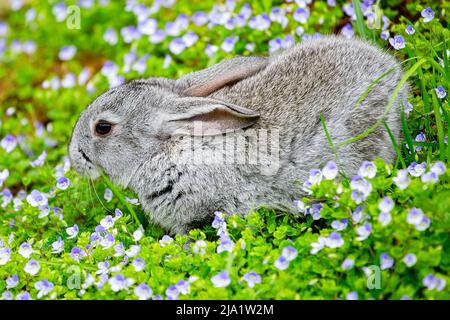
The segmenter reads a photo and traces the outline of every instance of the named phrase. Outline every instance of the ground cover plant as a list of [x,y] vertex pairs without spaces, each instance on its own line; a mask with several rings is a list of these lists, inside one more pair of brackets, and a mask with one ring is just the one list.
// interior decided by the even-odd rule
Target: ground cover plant
[[[132,1],[84,0],[67,2],[12,0],[0,4],[0,299],[382,299],[450,299],[450,173],[449,169],[450,147],[448,143],[450,110],[447,93],[450,87],[449,1],[311,1],[198,1],[176,0]],[[344,177],[335,161],[313,171],[304,186],[310,190],[310,197],[295,200],[301,215],[284,214],[264,207],[244,218],[216,212],[213,225],[191,231],[189,248],[185,249],[186,236],[171,237],[147,221],[134,195],[111,184],[106,177],[93,181],[80,177],[71,169],[67,156],[67,145],[78,114],[100,93],[129,79],[153,76],[177,77],[235,55],[267,54],[331,33],[364,38],[397,55],[405,71],[403,82],[410,84],[412,94],[403,104],[403,140],[391,142],[398,155],[396,164],[386,164],[381,159],[363,162],[357,176]],[[380,126],[390,130],[381,120],[371,128],[360,128],[359,139]]]

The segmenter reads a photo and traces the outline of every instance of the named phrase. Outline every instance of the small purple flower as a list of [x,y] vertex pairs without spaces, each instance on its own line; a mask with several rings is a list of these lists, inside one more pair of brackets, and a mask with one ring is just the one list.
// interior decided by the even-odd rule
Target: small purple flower
[[358,241],[362,241],[366,239],[371,234],[372,228],[371,224],[370,223],[366,223],[356,228],[356,232],[358,235],[357,239]]
[[389,35],[390,35],[388,30],[385,30],[381,32],[380,37],[383,40],[387,40],[389,39]]
[[233,51],[236,43],[237,43],[239,39],[236,35],[235,37],[226,37],[222,43],[221,45],[221,49],[225,52],[229,53]]
[[36,261],[34,259],[30,259],[25,266],[24,269],[25,272],[33,276],[35,275],[39,272],[40,268],[40,264]]
[[437,182],[439,178],[437,174],[433,172],[429,172],[424,174],[421,176],[421,181],[424,183],[431,183],[433,184]]
[[350,258],[346,258],[343,262],[341,266],[344,270],[348,270],[353,268],[354,266],[355,261],[354,260]]
[[182,279],[178,281],[175,286],[180,294],[185,295],[189,294],[190,290],[190,282],[186,281]]
[[59,177],[57,180],[57,188],[61,190],[65,190],[69,187],[70,183],[70,180],[68,178],[64,177]]
[[140,21],[138,24],[138,28],[137,28],[140,33],[144,35],[151,35],[155,33],[157,29],[157,21],[154,19],[147,19]]
[[269,29],[271,24],[270,18],[266,15],[268,14],[263,14],[259,15],[252,17],[248,23],[249,27],[255,30],[263,31]]
[[409,35],[413,35],[415,33],[415,29],[410,25],[409,24],[405,30],[405,32]]
[[114,219],[111,215],[108,215],[100,221],[100,225],[106,230],[110,229],[110,228],[114,227],[115,220]]
[[160,245],[163,247],[167,246],[165,245],[171,245],[169,244],[173,243],[174,239],[171,237],[167,235],[164,235],[161,240],[159,240]]
[[177,55],[184,51],[186,49],[186,45],[182,38],[176,38],[172,40],[169,45],[169,49],[173,54]]
[[59,54],[58,56],[60,60],[64,61],[68,61],[72,59],[75,55],[77,51],[77,48],[74,46],[72,45],[68,45],[70,46],[65,46],[60,49]]
[[415,162],[412,162],[408,167],[407,169],[409,174],[414,177],[418,177],[425,173],[426,169],[426,164],[427,163],[423,162],[419,164]]
[[284,270],[288,268],[289,264],[289,262],[285,257],[281,256],[274,262],[274,266],[278,269],[280,270]]
[[378,206],[381,212],[389,213],[394,207],[394,203],[390,197],[386,196],[380,202]]
[[86,252],[77,247],[73,247],[71,251],[70,255],[75,261],[80,262],[80,259],[84,258],[86,256]]
[[289,262],[293,260],[297,257],[298,252],[295,248],[291,246],[286,246],[288,247],[283,248],[281,256],[285,258]]
[[316,242],[310,244],[312,248],[309,253],[314,255],[316,254],[326,246],[327,238],[320,236]]
[[19,281],[19,279],[17,275],[13,275],[13,276],[6,279],[6,289],[9,289],[14,288],[18,285]]
[[316,185],[320,184],[321,181],[323,176],[322,173],[322,171],[318,169],[311,169],[310,172],[308,180],[312,185]]
[[43,194],[37,190],[32,190],[32,191],[26,198],[27,202],[33,207],[41,207],[47,205],[48,203],[47,197]]
[[105,32],[103,36],[103,38],[108,44],[112,45],[116,45],[118,41],[118,36],[117,31],[113,28],[108,28]]
[[356,300],[360,299],[358,297],[358,293],[354,291],[350,292],[346,295],[346,300]]
[[67,73],[61,81],[61,86],[64,88],[73,88],[76,84],[76,75],[72,73]]
[[228,272],[229,271],[221,271],[221,272],[211,278],[211,280],[214,286],[218,288],[223,287],[227,287],[231,282],[230,276]]
[[330,248],[336,248],[340,247],[344,245],[344,241],[341,236],[338,232],[332,232],[326,239],[326,246]]
[[103,196],[105,200],[105,201],[110,202],[112,200],[113,196],[113,195],[112,191],[108,188],[106,188],[104,192],[104,196]]
[[37,298],[39,299],[47,295],[53,290],[54,286],[54,284],[45,279],[35,283],[35,289],[38,290]]
[[392,179],[399,189],[402,190],[406,189],[410,183],[411,180],[408,175],[408,171],[403,169],[397,172],[397,176]]
[[4,291],[2,294],[2,298],[5,300],[13,300],[13,296],[11,292],[9,291]]
[[28,259],[34,251],[29,243],[25,242],[23,242],[20,246],[18,252],[23,257]]
[[422,219],[417,225],[416,223],[416,228],[418,231],[422,231],[427,230],[431,223],[431,219],[429,217],[425,216],[424,215]]
[[421,11],[421,16],[423,17],[423,21],[426,23],[427,23],[434,19],[435,14],[433,10],[429,7],[426,8]]
[[402,35],[397,35],[392,38],[389,38],[389,42],[394,49],[399,50],[405,48],[405,41]]
[[175,285],[171,285],[173,286],[169,286],[166,290],[165,293],[169,301],[170,300],[178,300],[179,292],[176,286]]
[[214,45],[208,44],[207,44],[205,48],[205,53],[208,57],[212,57],[218,50],[218,47]]
[[416,264],[417,260],[416,254],[410,253],[403,258],[403,262],[408,266],[406,267],[411,267]]
[[143,271],[146,265],[145,261],[141,258],[137,258],[133,260],[132,264],[136,272]]
[[11,251],[9,247],[5,247],[1,248],[0,246],[0,265],[4,265],[9,262],[9,261],[11,257]]
[[[426,137],[424,133],[422,132],[421,132],[416,136],[415,141],[416,142],[424,142],[426,141]],[[422,146],[416,146],[415,148],[416,152],[420,152],[422,150]]]
[[338,168],[335,162],[333,161],[328,161],[326,165],[323,167],[322,172],[323,177],[328,180],[332,180],[335,179],[338,173]]
[[17,145],[17,140],[13,135],[9,134],[2,139],[0,143],[1,147],[6,150],[7,153],[9,153],[13,151]]
[[377,169],[373,162],[368,161],[364,161],[359,169],[358,173],[361,177],[371,179],[375,177],[377,172]]
[[253,288],[256,283],[261,283],[261,276],[257,273],[253,271],[250,271],[243,276],[243,278],[247,283],[250,288]]
[[384,226],[388,225],[391,222],[392,218],[391,214],[388,212],[381,212],[378,216],[377,218],[380,223]]
[[18,294],[17,293],[16,300],[32,300],[31,296],[29,292],[25,291],[26,292],[22,292]]
[[198,26],[201,26],[207,23],[208,21],[208,17],[206,13],[202,11],[198,11],[200,12],[195,12],[192,17],[193,22]]
[[380,266],[381,270],[383,270],[388,269],[393,267],[394,263],[394,259],[388,255],[389,254],[383,252],[380,256]]
[[435,90],[436,94],[439,99],[441,99],[445,98],[446,94],[446,93],[445,89],[441,86],[437,86]]
[[142,283],[135,287],[134,293],[139,299],[140,300],[147,300],[151,298],[153,293],[152,289],[146,284],[144,283]]
[[79,229],[77,225],[75,224],[74,226],[66,228],[66,231],[69,236],[68,239],[70,239],[74,238],[78,235]]
[[109,279],[108,282],[110,285],[111,289],[115,292],[116,292],[127,289],[128,287],[132,285],[134,281],[130,278],[126,278],[121,274],[117,274]]
[[405,114],[409,114],[412,110],[413,112],[413,105],[409,102],[407,98],[405,98],[404,101],[404,110]]
[[121,242],[119,243],[118,244],[114,246],[114,252],[115,250],[114,257],[119,257],[123,255],[124,255],[125,251],[125,249],[122,243]]
[[220,253],[225,251],[232,252],[233,249],[235,244],[226,232],[222,232],[220,236],[220,243],[218,247],[217,248],[217,253]]
[[439,176],[445,173],[447,169],[446,168],[445,164],[441,161],[438,161],[432,165],[430,169],[430,171],[434,173]]
[[113,246],[115,241],[114,235],[107,233],[104,237],[100,237],[100,244],[104,250],[105,250]]
[[338,231],[342,231],[343,230],[347,227],[348,223],[348,219],[342,219],[340,220],[334,220],[331,224],[331,226],[334,230]]
[[423,278],[423,285],[429,290],[434,290],[441,291],[445,288],[446,284],[446,281],[442,278],[436,276],[432,274],[430,274]]
[[192,250],[193,248],[193,252],[197,254],[204,254],[206,250],[207,245],[205,241],[203,240],[197,240],[194,244]]
[[342,35],[347,38],[350,39],[354,37],[355,32],[353,27],[351,23],[348,23],[344,25],[341,30]]
[[123,27],[120,32],[125,43],[130,43],[135,40],[139,39],[141,36],[141,34],[138,29],[134,26],[125,26],[127,27]]
[[308,8],[306,7],[304,8],[299,8],[294,12],[293,17],[294,20],[302,24],[305,24],[307,21],[310,15],[310,12]]

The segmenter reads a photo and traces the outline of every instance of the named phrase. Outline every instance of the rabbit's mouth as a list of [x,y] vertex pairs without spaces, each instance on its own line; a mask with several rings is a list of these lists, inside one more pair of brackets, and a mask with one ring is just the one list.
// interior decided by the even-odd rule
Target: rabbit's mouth
[[88,162],[92,164],[93,164],[91,160],[89,158],[80,147],[79,150],[78,150],[84,159]]

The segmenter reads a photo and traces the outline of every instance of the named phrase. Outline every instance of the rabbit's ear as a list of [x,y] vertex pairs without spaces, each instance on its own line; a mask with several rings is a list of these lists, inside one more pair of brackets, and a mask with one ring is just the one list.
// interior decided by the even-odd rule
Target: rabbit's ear
[[242,129],[252,125],[258,120],[259,116],[257,112],[235,105],[219,101],[214,99],[200,98],[193,98],[189,97],[180,99],[185,103],[189,104],[189,108],[185,109],[181,114],[168,116],[165,129],[170,131],[169,135],[211,136]]
[[237,56],[223,61],[206,69],[183,76],[177,81],[177,85],[181,90],[182,95],[194,97],[205,97],[223,87],[239,81],[255,74],[267,66],[269,62],[268,58],[255,56]]

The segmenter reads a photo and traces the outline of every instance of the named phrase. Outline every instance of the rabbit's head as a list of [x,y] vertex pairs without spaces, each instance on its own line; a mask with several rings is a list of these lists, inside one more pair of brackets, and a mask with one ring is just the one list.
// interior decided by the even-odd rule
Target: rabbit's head
[[[240,106],[206,97],[211,93],[226,85],[239,81],[256,73],[266,65],[266,58],[240,57],[226,60],[205,70],[193,73],[176,80],[161,78],[153,78],[142,80],[135,80],[109,90],[94,100],[80,116],[74,128],[69,148],[69,153],[73,167],[80,173],[94,178],[99,177],[99,168],[115,182],[123,186],[128,186],[138,168],[158,154],[163,152],[172,138],[181,135],[208,135],[219,134],[247,127],[257,121],[259,115],[253,111]],[[201,132],[195,129],[201,127]]]

